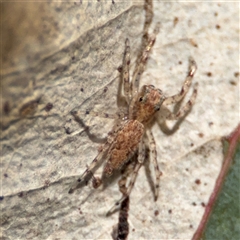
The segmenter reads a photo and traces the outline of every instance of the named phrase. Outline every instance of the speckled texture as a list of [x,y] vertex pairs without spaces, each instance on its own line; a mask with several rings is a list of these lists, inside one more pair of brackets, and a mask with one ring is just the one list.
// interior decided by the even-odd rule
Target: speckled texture
[[[144,18],[144,12],[141,2],[136,3],[117,1],[113,5],[111,1],[89,2],[76,3],[24,3],[32,14],[21,13],[24,20],[17,18],[18,10],[14,9],[16,20],[12,16],[11,25],[21,20],[22,27],[18,42],[9,41],[8,54],[5,54],[1,83],[2,90],[1,143],[2,148],[1,167],[1,195],[5,196],[1,202],[2,216],[1,229],[4,239],[110,239],[113,226],[118,222],[118,213],[106,218],[105,214],[113,203],[120,198],[116,176],[111,177],[104,190],[94,190],[89,187],[82,188],[71,195],[67,194],[71,185],[96,155],[98,144],[111,128],[112,120],[84,117],[83,120],[95,137],[88,136],[82,126],[73,121],[69,112],[75,108],[84,109],[88,108],[115,113],[118,82],[118,68],[121,64],[125,38],[130,38],[133,63],[141,41]],[[129,239],[190,239],[198,225],[222,163],[222,152],[221,137],[231,132],[236,126],[239,120],[239,107],[238,56],[239,32],[238,3],[163,3],[154,0],[154,18],[152,29],[157,22],[161,22],[161,29],[144,74],[142,83],[152,84],[162,89],[169,96],[179,91],[186,75],[189,55],[193,56],[198,65],[198,70],[194,78],[199,84],[199,92],[195,105],[174,134],[166,134],[166,129],[162,123],[154,125],[153,130],[157,142],[158,160],[163,174],[161,178],[159,199],[155,203],[153,190],[154,170],[141,167],[136,184],[130,197],[129,224],[130,230]],[[19,109],[26,103],[41,98],[33,117],[19,118]],[[44,109],[49,102],[54,106],[48,113]],[[31,18],[32,28],[26,26]],[[174,125],[169,121],[168,126]]]

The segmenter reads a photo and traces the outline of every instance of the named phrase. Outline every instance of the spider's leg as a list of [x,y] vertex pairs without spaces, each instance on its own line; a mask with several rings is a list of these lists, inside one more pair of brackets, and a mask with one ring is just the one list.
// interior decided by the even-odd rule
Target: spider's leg
[[198,83],[195,83],[194,85],[194,89],[191,97],[187,103],[182,107],[179,110],[176,114],[172,113],[171,113],[165,117],[166,119],[171,120],[176,120],[182,117],[187,113],[185,112],[188,112],[194,103],[197,95],[197,89]]
[[77,119],[80,117],[78,116],[89,115],[94,117],[98,117],[112,119],[125,119],[126,115],[122,112],[117,112],[119,113],[112,114],[101,112],[97,112],[90,110],[80,111],[76,111],[74,110],[70,113]]
[[[119,211],[118,224],[115,228],[112,234],[113,239],[127,239],[127,237],[129,232],[128,213],[129,211],[130,199],[128,195],[123,201],[120,206]],[[122,194],[125,195],[127,189],[126,184],[128,176],[131,174],[137,162],[136,159],[136,153],[130,160],[127,164],[125,164],[121,170],[121,178],[118,182],[119,189]]]
[[133,172],[137,162],[136,159],[137,161],[137,155],[134,155],[124,167],[123,165],[123,168],[121,172],[122,174],[121,178],[118,182],[119,189],[122,194],[125,195],[127,194],[127,186],[126,188],[127,179],[131,174]]
[[149,56],[149,54],[155,42],[157,33],[158,33],[159,27],[159,25],[158,24],[154,30],[153,34],[149,37],[147,46],[146,47],[144,50],[139,63],[135,72],[133,76],[133,78],[131,84],[131,94],[132,96],[136,94],[138,92],[140,81],[141,76],[143,72]]
[[160,177],[162,174],[159,168],[157,160],[157,156],[156,145],[154,137],[151,130],[147,130],[146,133],[148,137],[149,141],[149,145],[151,156],[153,160],[154,167],[156,180],[155,183],[155,191],[154,195],[155,197],[155,201],[157,200],[159,192],[159,187]]
[[[77,181],[77,185],[76,183],[69,191],[69,193],[73,193],[77,188],[79,188],[80,183],[89,175],[91,175],[92,180],[92,184],[94,188],[96,188],[100,186],[102,182],[101,179],[102,178],[95,177],[93,173],[95,169],[102,159],[103,156],[108,152],[112,145],[119,129],[122,127],[121,124],[117,124],[113,127],[112,131],[109,132],[108,135],[107,141],[98,149],[99,153],[98,154],[93,160],[90,165],[91,166],[87,166],[87,168],[81,176]],[[106,156],[106,161],[108,160],[109,156]]]
[[132,189],[136,179],[137,175],[137,174],[139,170],[142,165],[142,164],[138,162],[135,167],[133,172],[131,178],[129,185],[126,191],[123,195],[120,200],[117,201],[107,213],[106,215],[108,216],[109,215],[116,210],[116,207],[123,202],[124,199],[126,199],[127,195],[128,197]]
[[[130,202],[130,198],[131,197],[127,196],[126,197],[122,202],[120,205],[119,214],[119,220],[118,225],[116,231],[116,237],[113,239],[127,239],[127,238],[129,231],[128,214]],[[122,194],[125,195],[127,190],[127,189],[126,185],[128,176],[132,173],[137,162],[135,158],[136,158],[136,153],[131,160],[124,166],[121,172],[122,172],[122,174],[121,178],[118,182],[119,189]]]
[[117,230],[117,237],[113,239],[127,239],[127,237],[129,233],[128,213],[129,211],[130,200],[129,196],[125,198],[121,204],[119,212],[119,220]]
[[186,94],[187,93],[192,82],[192,80],[197,69],[197,65],[193,58],[190,57],[189,60],[189,68],[188,73],[181,90],[178,94],[169,97],[168,96],[164,102],[165,105],[167,105],[179,102]]
[[144,143],[143,139],[142,139],[139,144],[138,151],[138,162],[142,164],[144,162],[145,158],[145,149],[146,151],[145,147],[145,143]]
[[120,200],[116,202],[112,208],[107,212],[107,215],[111,214],[114,210],[115,212],[116,207],[123,202],[124,199],[129,196],[136,180],[137,175],[139,170],[142,165],[143,162],[145,158],[145,146],[143,140],[141,140],[138,153],[138,162],[136,164],[131,176],[131,178],[128,186]]
[[123,73],[122,75],[123,79],[124,95],[126,99],[127,103],[129,103],[132,96],[131,95],[130,88],[129,75],[130,57],[130,48],[129,39],[127,38],[125,42],[125,49],[123,63]]
[[69,193],[71,193],[78,188],[80,183],[89,175],[91,175],[92,179],[93,187],[96,188],[101,185],[101,179],[97,178],[94,177],[93,172],[95,168],[102,159],[102,156],[106,153],[109,148],[111,144],[107,141],[100,149],[99,147],[99,152],[98,154],[93,160],[90,165],[91,166],[87,166],[87,168],[81,176],[77,181],[77,184],[70,188]]

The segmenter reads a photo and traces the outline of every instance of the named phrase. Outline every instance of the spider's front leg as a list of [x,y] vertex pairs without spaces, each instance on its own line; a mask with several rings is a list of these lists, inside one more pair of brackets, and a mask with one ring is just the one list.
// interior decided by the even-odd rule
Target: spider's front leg
[[[181,90],[180,93],[177,94],[166,98],[164,102],[165,105],[176,103],[182,100],[188,91],[192,82],[192,80],[197,69],[197,67],[196,63],[193,58],[190,57],[189,60],[189,69],[188,73]],[[195,100],[197,95],[197,91],[198,83],[195,83],[193,92],[189,100],[188,101],[176,114],[172,113],[166,116],[166,119],[171,120],[176,120],[180,118],[186,114],[186,112],[188,112],[193,104],[195,103]]]
[[189,59],[189,68],[188,73],[185,80],[181,90],[178,94],[168,97],[165,99],[164,104],[165,105],[173,104],[178,102],[181,101],[188,91],[191,85],[192,81],[192,80],[197,69],[197,65],[195,61],[191,56]]
[[184,116],[190,109],[195,102],[195,100],[197,95],[197,91],[198,83],[195,83],[194,85],[194,89],[191,97],[185,105],[181,108],[180,109],[176,114],[172,113],[171,113],[165,117],[167,118],[165,119],[172,120],[176,120]]

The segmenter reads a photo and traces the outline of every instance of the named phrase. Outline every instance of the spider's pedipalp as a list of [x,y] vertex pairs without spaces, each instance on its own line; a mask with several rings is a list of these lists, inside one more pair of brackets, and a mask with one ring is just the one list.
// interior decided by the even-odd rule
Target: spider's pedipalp
[[164,102],[164,105],[167,105],[176,103],[180,101],[181,101],[188,91],[190,86],[191,86],[192,80],[197,69],[197,65],[195,61],[191,56],[189,59],[189,68],[188,73],[181,90],[178,94],[169,97],[168,96]]

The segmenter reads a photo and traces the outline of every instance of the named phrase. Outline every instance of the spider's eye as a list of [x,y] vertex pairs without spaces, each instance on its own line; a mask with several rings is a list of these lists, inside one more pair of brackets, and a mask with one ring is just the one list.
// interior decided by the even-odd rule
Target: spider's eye
[[139,99],[139,102],[142,102],[143,100],[143,98],[141,96]]

